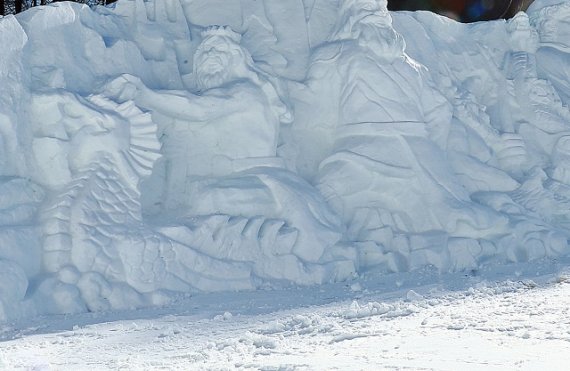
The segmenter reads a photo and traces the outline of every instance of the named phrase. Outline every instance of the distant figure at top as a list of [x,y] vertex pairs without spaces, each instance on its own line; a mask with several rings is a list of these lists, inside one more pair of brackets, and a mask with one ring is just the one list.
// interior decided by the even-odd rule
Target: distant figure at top
[[491,228],[504,226],[504,220],[496,214],[470,202],[469,196],[454,175],[446,161],[445,152],[451,114],[451,106],[431,85],[427,70],[404,54],[405,40],[392,28],[392,20],[384,0],[345,0],[342,4],[338,25],[329,42],[316,51],[309,71],[307,83],[312,102],[307,110],[299,105],[297,123],[298,136],[308,138],[301,145],[303,153],[299,158],[300,166],[315,183],[352,232],[349,237],[358,240],[370,240],[370,232],[388,226],[396,233],[421,233],[429,231],[445,231],[448,235],[475,238],[483,237]]

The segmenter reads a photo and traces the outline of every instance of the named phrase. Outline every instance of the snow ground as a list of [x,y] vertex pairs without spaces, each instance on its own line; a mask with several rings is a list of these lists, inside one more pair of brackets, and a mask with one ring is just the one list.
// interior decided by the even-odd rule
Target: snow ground
[[504,266],[502,272],[495,267],[492,271],[440,276],[429,271],[380,277],[365,277],[350,284],[340,284],[314,288],[200,295],[184,298],[168,307],[122,312],[95,313],[69,316],[45,317],[5,326],[0,333],[0,365],[7,369],[48,370],[88,370],[111,369],[131,370],[168,369],[190,370],[194,369],[329,370],[333,369],[496,370],[565,370],[570,360],[570,277],[567,261],[543,261],[536,264]]

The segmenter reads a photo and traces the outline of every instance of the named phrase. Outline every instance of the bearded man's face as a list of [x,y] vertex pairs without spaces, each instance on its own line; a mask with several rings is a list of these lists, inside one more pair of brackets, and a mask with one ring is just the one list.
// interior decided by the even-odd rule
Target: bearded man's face
[[379,61],[388,62],[390,63],[404,55],[405,46],[405,42],[402,36],[393,29],[384,16],[374,14],[362,19],[354,28],[359,31],[359,43],[367,48],[376,55]]
[[[369,0],[357,0],[353,2],[348,2],[350,9],[352,9],[352,16],[357,22],[371,15],[390,18],[389,14],[386,7],[385,1]],[[389,22],[391,25],[391,18]]]
[[199,88],[203,90],[208,89],[222,85],[228,81],[230,77],[234,62],[234,55],[233,51],[235,47],[226,38],[219,36],[212,36],[203,41],[196,52],[194,62],[196,77],[196,82]]

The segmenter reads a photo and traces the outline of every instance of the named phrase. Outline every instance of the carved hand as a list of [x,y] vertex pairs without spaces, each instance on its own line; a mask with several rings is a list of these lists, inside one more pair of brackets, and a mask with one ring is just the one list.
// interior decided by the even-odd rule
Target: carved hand
[[103,94],[113,99],[119,103],[122,103],[130,100],[134,100],[137,96],[145,87],[140,78],[127,74],[123,74],[106,84],[104,90]]

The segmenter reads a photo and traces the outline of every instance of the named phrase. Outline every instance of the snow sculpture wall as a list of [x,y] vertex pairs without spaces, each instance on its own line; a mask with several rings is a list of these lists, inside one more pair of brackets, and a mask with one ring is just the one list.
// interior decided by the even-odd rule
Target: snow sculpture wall
[[482,264],[524,261],[567,254],[570,234],[570,45],[567,2],[536,2],[529,15],[520,12],[513,20],[465,25],[428,13],[388,13],[385,0],[224,1],[178,0],[153,1],[120,0],[115,7],[91,9],[74,3],[58,3],[0,19],[0,316],[0,320],[45,313],[66,313],[162,304],[178,292],[237,290],[322,283],[348,279],[369,271],[390,273],[432,266],[442,273],[477,268]]

